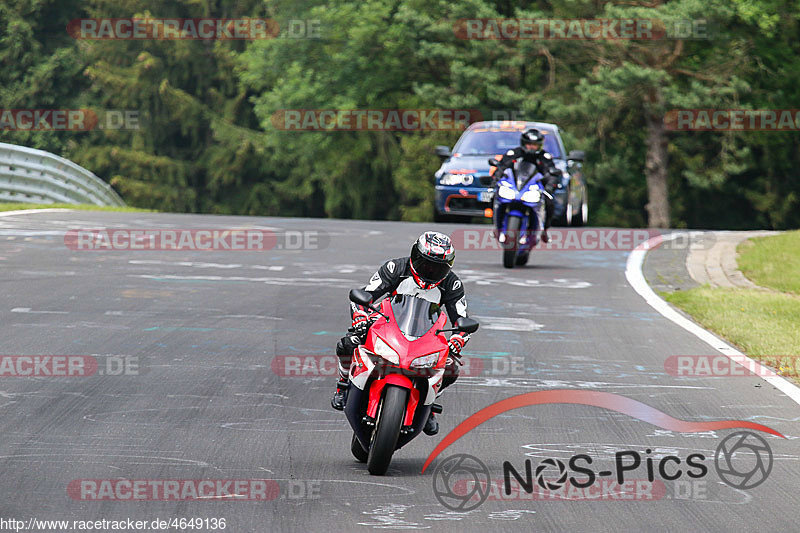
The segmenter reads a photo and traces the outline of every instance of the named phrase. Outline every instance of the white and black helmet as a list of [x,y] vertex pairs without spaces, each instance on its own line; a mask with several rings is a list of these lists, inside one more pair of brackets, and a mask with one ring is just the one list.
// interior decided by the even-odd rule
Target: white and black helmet
[[455,249],[449,236],[439,232],[429,231],[422,234],[411,247],[410,262],[413,277],[419,287],[426,289],[431,289],[440,283],[449,273],[454,263],[455,255]]

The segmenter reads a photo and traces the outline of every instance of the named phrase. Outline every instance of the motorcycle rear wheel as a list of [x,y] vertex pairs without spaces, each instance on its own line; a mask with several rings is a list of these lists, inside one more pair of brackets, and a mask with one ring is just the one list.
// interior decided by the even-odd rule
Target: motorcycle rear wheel
[[368,452],[364,449],[354,433],[352,437],[351,444],[351,452],[354,457],[361,463],[366,463],[368,459]]

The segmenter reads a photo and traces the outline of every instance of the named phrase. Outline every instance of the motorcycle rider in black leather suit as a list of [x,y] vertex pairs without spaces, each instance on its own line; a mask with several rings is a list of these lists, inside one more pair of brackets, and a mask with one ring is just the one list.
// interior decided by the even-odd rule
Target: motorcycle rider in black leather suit
[[[387,295],[401,294],[419,297],[444,307],[450,321],[453,325],[459,317],[467,317],[467,303],[462,282],[451,269],[455,258],[455,249],[448,235],[430,231],[422,234],[412,245],[410,256],[390,260],[384,263],[372,277],[364,289],[372,294],[374,302]],[[346,402],[349,372],[352,356],[356,347],[365,342],[368,328],[378,315],[351,302],[352,333],[342,338],[337,344],[336,351],[339,361],[339,381],[330,405],[335,409],[343,410]],[[457,380],[460,353],[470,336],[456,331],[449,339],[449,353],[439,393]],[[423,431],[430,436],[438,433],[438,424],[432,412]]]

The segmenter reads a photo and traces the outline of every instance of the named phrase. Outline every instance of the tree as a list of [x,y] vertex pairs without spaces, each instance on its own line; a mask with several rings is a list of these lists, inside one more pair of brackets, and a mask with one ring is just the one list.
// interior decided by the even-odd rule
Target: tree
[[[75,50],[75,43],[64,30],[69,20],[79,17],[82,12],[82,3],[78,0],[8,0],[0,4],[0,76],[3,82],[0,88],[0,109],[72,109],[80,107],[79,97],[86,84],[80,74],[86,62]],[[74,132],[36,131],[0,131],[2,141],[56,152],[60,152],[69,140],[76,136]]]
[[[108,130],[92,132],[70,152],[73,158],[101,175],[111,176],[111,182],[130,204],[170,211],[196,211],[224,213],[278,214],[277,205],[262,204],[258,187],[271,176],[266,156],[260,144],[246,90],[241,88],[236,75],[237,55],[245,45],[236,41],[168,40],[103,40],[81,42],[89,64],[84,73],[92,82],[89,93],[93,102],[102,108],[133,110],[140,114],[141,129],[130,131]],[[259,15],[258,1],[226,0],[205,2],[202,11],[193,0],[140,0],[124,4],[111,0],[91,0],[88,15],[95,17],[190,17],[238,18]]]
[[[692,0],[654,1],[646,4],[626,3],[606,3],[591,16],[600,18],[661,21],[665,30],[664,38],[644,40],[602,40],[581,42],[580,49],[594,59],[595,64],[578,82],[572,111],[587,119],[597,138],[605,141],[609,136],[616,146],[600,143],[601,150],[619,151],[621,143],[633,143],[644,147],[644,160],[627,162],[645,174],[647,189],[647,220],[650,227],[669,227],[671,222],[669,155],[674,153],[683,169],[683,177],[702,187],[721,183],[729,171],[741,171],[746,151],[741,150],[732,136],[716,136],[717,157],[708,157],[713,153],[708,145],[703,148],[707,156],[697,160],[670,149],[670,137],[664,119],[669,110],[684,108],[730,107],[749,87],[743,76],[751,65],[742,35],[725,29],[735,24],[735,12],[729,2]],[[686,39],[674,33],[686,27],[685,21],[707,21],[694,28],[695,34]],[[708,33],[715,30],[721,32],[715,36]],[[611,134],[616,129],[621,135]]]
[[[386,1],[190,0],[8,0],[0,6],[0,104],[4,109],[45,108],[138,111],[140,129],[79,132],[1,132],[3,140],[59,152],[112,182],[129,204],[164,210],[242,214],[428,220],[432,212],[433,174],[439,163],[432,149],[437,144],[453,144],[462,131],[288,131],[275,119],[286,109],[480,109],[487,120],[503,115],[559,123],[569,148],[586,149],[593,224],[673,227],[788,227],[800,225],[800,182],[796,179],[800,150],[796,133],[670,131],[663,120],[673,110],[684,108],[793,109],[800,95],[800,51],[798,31],[799,6],[789,0],[649,0],[645,1],[543,0],[522,3],[505,0],[398,0]],[[655,19],[671,31],[683,21],[707,20],[708,38],[588,40],[467,40],[457,33],[456,20],[500,17],[547,19]],[[82,17],[270,17],[283,29],[278,38],[253,42],[181,40],[88,41],[72,39],[65,30],[69,20]],[[296,35],[297,21],[315,21],[322,35]]]

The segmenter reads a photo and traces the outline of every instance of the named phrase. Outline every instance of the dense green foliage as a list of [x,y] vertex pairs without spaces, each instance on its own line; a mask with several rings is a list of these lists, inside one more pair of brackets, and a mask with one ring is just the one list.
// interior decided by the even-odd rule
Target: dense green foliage
[[[561,125],[569,149],[586,149],[593,225],[639,226],[648,224],[648,184],[658,173],[648,161],[660,162],[669,196],[668,224],[678,227],[783,228],[800,226],[799,132],[662,132],[663,116],[672,108],[794,109],[800,95],[800,5],[789,0],[655,0],[651,2],[435,0],[25,0],[7,0],[0,5],[0,107],[4,109],[41,108],[129,109],[140,113],[140,129],[79,132],[0,132],[1,140],[53,151],[72,159],[112,183],[130,205],[170,211],[419,220],[431,217],[436,144],[454,144],[459,131],[398,132],[378,131],[302,132],[276,130],[272,116],[283,109],[480,109],[488,119],[495,109]],[[710,38],[645,40],[479,40],[459,38],[453,27],[456,19],[481,17],[659,19],[669,24],[681,20],[709,19]],[[271,17],[284,29],[295,19],[319,21],[320,38],[293,38],[284,31],[278,38],[262,40],[74,40],[65,29],[70,20],[83,17],[134,17]]]

